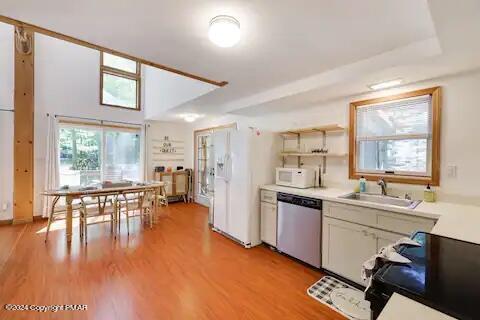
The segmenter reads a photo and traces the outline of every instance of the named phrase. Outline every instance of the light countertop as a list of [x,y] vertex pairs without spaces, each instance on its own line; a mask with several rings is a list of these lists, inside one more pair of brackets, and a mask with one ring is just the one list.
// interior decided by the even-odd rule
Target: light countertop
[[312,188],[302,189],[273,185],[264,185],[261,189],[291,194],[353,205],[366,207],[394,212],[437,220],[436,224],[431,233],[480,244],[480,232],[477,230],[480,225],[480,207],[476,206],[453,203],[443,202],[428,203],[423,201],[414,209],[400,207],[391,205],[374,203],[363,201],[340,198],[340,196],[351,193],[352,189],[332,188]]
[[[363,201],[338,198],[353,191],[351,189],[331,188],[317,188],[301,189],[272,185],[267,185],[260,188],[262,189],[292,194],[320,199],[327,201],[331,201],[384,210],[438,220],[430,233],[479,244],[480,244],[480,207],[476,206],[445,202],[436,202],[434,203],[422,202],[414,209],[404,208],[388,205],[372,203]],[[395,293],[390,299],[378,319],[380,320],[431,319],[454,319],[442,313],[419,303],[413,300]]]
[[436,320],[452,320],[455,319],[438,311],[415,301],[414,301],[396,293],[394,293],[387,304],[382,311],[380,315],[377,320],[403,320],[407,319]]

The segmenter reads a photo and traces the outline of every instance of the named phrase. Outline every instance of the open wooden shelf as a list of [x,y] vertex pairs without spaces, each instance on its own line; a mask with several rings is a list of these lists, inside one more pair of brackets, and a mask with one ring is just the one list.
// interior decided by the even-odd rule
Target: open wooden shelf
[[280,132],[280,134],[285,135],[297,135],[307,133],[320,133],[324,134],[328,132],[342,132],[346,130],[346,128],[341,126],[337,124],[331,124],[333,125],[329,125],[314,127],[295,129],[293,129],[285,131]]

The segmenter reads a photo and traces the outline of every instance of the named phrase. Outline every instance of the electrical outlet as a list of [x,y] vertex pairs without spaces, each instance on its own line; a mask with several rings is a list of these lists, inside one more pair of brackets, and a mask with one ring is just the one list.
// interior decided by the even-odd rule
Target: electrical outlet
[[456,178],[457,176],[457,166],[455,165],[448,165],[447,168],[447,176],[450,178]]
[[8,203],[6,202],[4,203],[3,203],[1,207],[2,209],[2,211],[6,211],[8,208]]

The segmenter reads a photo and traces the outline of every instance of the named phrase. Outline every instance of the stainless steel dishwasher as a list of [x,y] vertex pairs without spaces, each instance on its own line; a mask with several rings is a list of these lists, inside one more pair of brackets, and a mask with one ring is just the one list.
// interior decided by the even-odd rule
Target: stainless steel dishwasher
[[278,193],[277,197],[278,203],[278,219],[277,242],[277,249],[282,252],[309,264],[318,268],[321,268],[321,242],[322,200],[282,193]]

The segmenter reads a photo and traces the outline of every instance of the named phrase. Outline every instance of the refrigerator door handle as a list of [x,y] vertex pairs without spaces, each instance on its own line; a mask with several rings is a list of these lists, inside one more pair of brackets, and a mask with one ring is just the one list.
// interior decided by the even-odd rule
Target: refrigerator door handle
[[231,157],[229,154],[225,154],[224,160],[225,168],[225,181],[227,181],[227,182],[231,180],[231,172],[232,166]]

